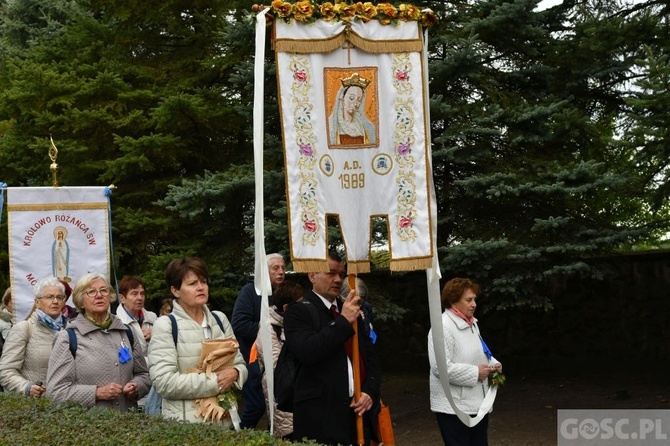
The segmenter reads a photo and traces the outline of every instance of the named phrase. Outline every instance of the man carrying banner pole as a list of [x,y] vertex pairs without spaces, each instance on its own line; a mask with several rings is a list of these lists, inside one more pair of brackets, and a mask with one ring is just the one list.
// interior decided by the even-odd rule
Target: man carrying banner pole
[[[284,321],[287,349],[296,357],[300,364],[295,383],[294,412],[294,439],[307,438],[328,445],[357,445],[369,444],[370,439],[377,439],[376,422],[379,409],[380,381],[381,372],[377,358],[369,338],[362,331],[355,331],[360,314],[360,298],[353,289],[343,303],[337,300],[344,278],[344,265],[338,254],[330,253],[328,262],[329,272],[308,272],[308,277],[313,287],[302,302],[291,305],[285,313]],[[356,373],[359,379],[354,379]]]

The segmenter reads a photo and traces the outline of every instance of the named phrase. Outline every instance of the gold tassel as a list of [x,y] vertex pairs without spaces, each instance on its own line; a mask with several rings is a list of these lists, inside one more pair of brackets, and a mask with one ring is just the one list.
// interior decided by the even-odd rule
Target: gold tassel
[[275,48],[277,52],[301,53],[305,54],[310,53],[324,53],[331,52],[340,47],[345,43],[346,39],[344,33],[339,34],[327,39],[300,40],[288,39],[275,39]]
[[430,268],[432,265],[432,258],[413,258],[415,259],[390,260],[390,271],[405,271],[424,270]]
[[326,259],[320,260],[315,259],[313,260],[300,260],[292,259],[294,271],[299,272],[307,273],[312,272],[329,272],[330,270]]
[[410,40],[382,40],[384,41],[366,39],[352,32],[350,36],[349,40],[353,45],[362,50],[371,53],[390,53],[413,52],[420,52],[422,49],[422,44],[420,39]]
[[352,274],[357,275],[355,274],[370,273],[370,262],[366,260],[367,261],[347,261],[347,274]]

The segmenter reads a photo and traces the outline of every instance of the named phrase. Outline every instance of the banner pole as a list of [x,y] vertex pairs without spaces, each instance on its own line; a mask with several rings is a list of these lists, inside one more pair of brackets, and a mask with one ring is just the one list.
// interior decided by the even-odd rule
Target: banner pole
[[[354,335],[352,343],[352,361],[354,385],[354,394],[355,402],[359,401],[361,397],[360,357],[359,350],[358,329],[357,318],[351,323],[354,330]],[[365,439],[364,441],[363,419],[361,415],[356,415],[357,444],[360,446],[364,445]],[[355,274],[348,274],[348,279],[349,289],[355,291],[356,289],[355,278],[356,278]]]

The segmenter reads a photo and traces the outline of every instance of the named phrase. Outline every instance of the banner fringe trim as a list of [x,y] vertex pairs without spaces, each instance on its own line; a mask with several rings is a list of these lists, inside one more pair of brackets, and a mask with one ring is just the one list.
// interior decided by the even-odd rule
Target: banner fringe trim
[[331,52],[343,46],[348,41],[354,46],[369,53],[390,53],[417,52],[422,49],[422,43],[420,39],[406,40],[373,40],[364,38],[355,33],[350,32],[348,40],[344,31],[341,33],[328,39],[311,39],[307,40],[287,39],[277,39],[273,42],[275,51],[280,52],[308,54],[309,53],[324,53]]
[[407,271],[424,270],[430,268],[432,264],[432,259],[430,258],[421,259],[420,257],[416,259],[401,259],[397,260],[391,259],[390,262],[390,267],[389,265],[391,271]]
[[352,274],[356,275],[357,274],[370,273],[371,269],[370,262],[368,261],[358,261],[354,262],[347,262],[347,274]]
[[328,265],[327,260],[299,260],[293,259],[292,262],[294,271],[299,272],[305,273],[314,272],[330,272]]

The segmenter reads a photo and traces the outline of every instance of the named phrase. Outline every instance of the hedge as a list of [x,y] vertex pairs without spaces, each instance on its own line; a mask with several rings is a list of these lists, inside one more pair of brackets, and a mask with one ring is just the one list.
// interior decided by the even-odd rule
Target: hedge
[[[275,439],[267,432],[257,430],[229,431],[212,424],[191,424],[146,415],[142,413],[123,413],[113,410],[94,408],[87,408],[75,403],[55,404],[46,399],[29,398],[17,393],[0,392],[0,445],[32,446],[37,445],[79,446],[84,445],[108,446],[115,445],[148,445],[152,446],[175,445],[207,446],[212,445],[241,446],[261,446],[268,445],[285,446],[299,444]],[[299,443],[314,446],[318,443]]]

